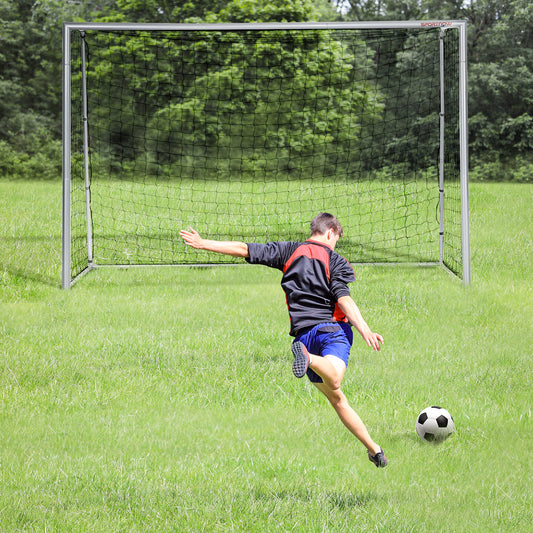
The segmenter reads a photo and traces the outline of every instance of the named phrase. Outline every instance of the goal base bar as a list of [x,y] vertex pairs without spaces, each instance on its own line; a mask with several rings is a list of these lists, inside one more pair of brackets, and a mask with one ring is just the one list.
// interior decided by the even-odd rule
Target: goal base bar
[[98,268],[96,264],[91,264],[73,278],[71,279],[64,278],[62,282],[62,289],[66,290],[70,288],[78,282],[81,279],[88,275],[92,270],[96,270]]
[[[201,263],[179,264],[125,264],[111,265],[113,264],[98,265],[93,263],[74,278],[71,280],[70,284],[64,285],[62,289],[68,289],[75,285],[78,281],[86,276],[93,270],[110,269],[120,269],[124,270],[131,269],[152,269],[189,268],[194,269],[231,267],[232,268],[250,266],[243,263]],[[456,280],[459,280],[456,274],[444,264],[439,262],[412,262],[408,263],[402,262],[381,262],[365,263],[353,262],[349,263],[354,267],[400,267],[403,269],[414,269],[419,268],[423,269],[434,268],[440,268]],[[463,279],[463,285],[469,285]]]

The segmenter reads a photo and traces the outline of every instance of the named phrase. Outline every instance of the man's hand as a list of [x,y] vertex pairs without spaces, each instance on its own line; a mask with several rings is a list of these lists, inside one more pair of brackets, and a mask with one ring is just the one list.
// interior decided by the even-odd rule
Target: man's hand
[[198,232],[191,228],[188,230],[181,230],[180,235],[184,240],[186,244],[194,248],[202,249],[202,243],[203,239],[200,236]]
[[381,345],[385,342],[382,336],[369,330],[369,331],[361,334],[364,340],[368,346],[373,348],[376,351],[380,351]]
[[246,243],[237,241],[220,241],[203,239],[194,229],[190,228],[187,230],[181,230],[180,235],[188,246],[195,248],[231,256],[244,258],[249,257],[248,245]]

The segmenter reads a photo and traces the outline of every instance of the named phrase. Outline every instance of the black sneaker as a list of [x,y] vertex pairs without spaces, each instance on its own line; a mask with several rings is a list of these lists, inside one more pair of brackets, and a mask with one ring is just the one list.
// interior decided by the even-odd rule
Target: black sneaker
[[292,350],[294,357],[294,361],[292,367],[293,373],[295,377],[299,378],[303,377],[306,373],[309,366],[309,354],[305,346],[300,342],[294,342],[292,345]]
[[380,451],[373,456],[368,451],[368,457],[371,462],[375,464],[375,466],[379,468],[383,468],[387,466],[388,462],[388,461],[382,449],[380,447]]

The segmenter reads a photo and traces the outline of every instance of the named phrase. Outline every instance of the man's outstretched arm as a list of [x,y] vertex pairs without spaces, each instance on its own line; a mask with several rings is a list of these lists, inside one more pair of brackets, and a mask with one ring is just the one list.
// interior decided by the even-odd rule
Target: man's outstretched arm
[[384,341],[381,335],[372,331],[364,319],[358,307],[351,296],[343,296],[338,299],[339,306],[350,322],[357,330],[361,335],[368,346],[372,347],[375,351],[379,351]]
[[180,235],[184,240],[186,244],[194,248],[237,257],[249,257],[248,245],[246,243],[237,241],[220,241],[203,239],[194,229],[190,228],[187,230],[181,230]]

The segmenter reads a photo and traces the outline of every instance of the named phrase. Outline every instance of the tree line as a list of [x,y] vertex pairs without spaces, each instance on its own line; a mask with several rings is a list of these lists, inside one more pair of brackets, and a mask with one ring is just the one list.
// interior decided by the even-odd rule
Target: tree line
[[[62,60],[61,29],[63,21],[112,22],[275,22],[355,20],[466,19],[468,24],[469,94],[469,124],[471,176],[477,180],[504,179],[533,182],[533,7],[528,0],[473,0],[466,2],[459,0],[363,0],[359,1],[337,0],[205,0],[201,2],[180,0],[0,0],[0,176],[56,178],[61,172],[61,98]],[[161,114],[151,125],[164,134],[157,122],[169,119]],[[166,113],[183,113],[183,110],[169,108]]]

